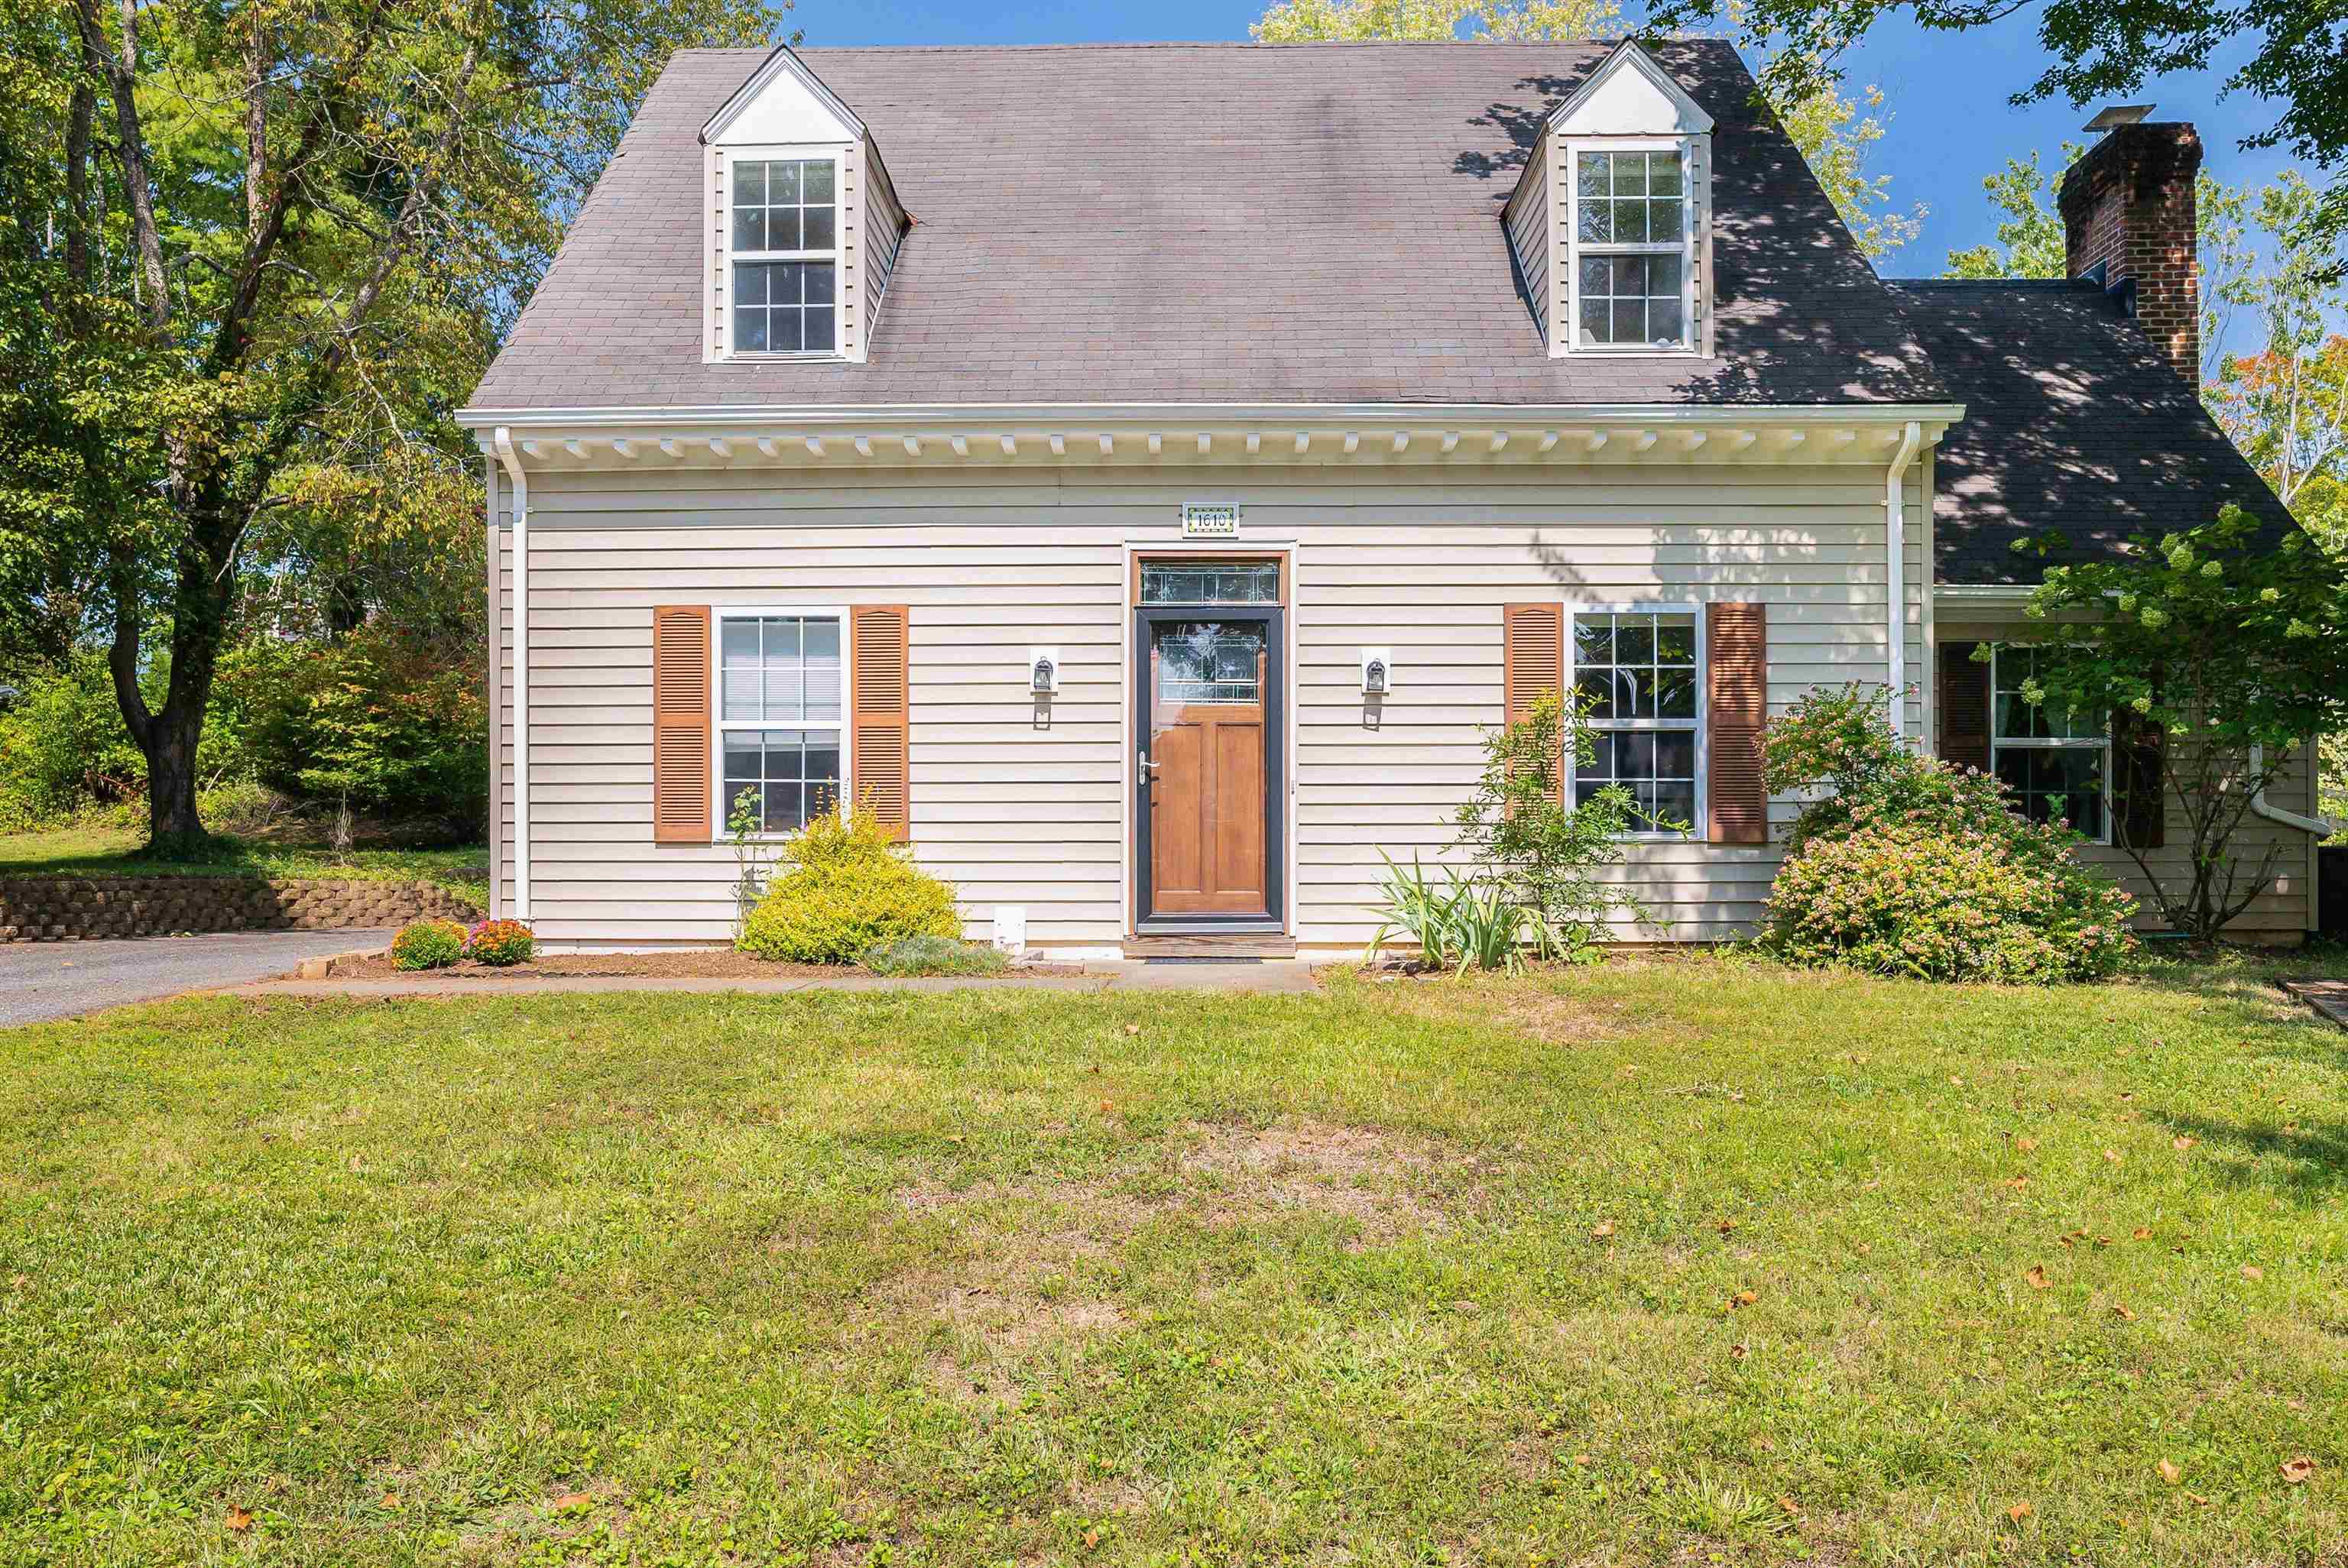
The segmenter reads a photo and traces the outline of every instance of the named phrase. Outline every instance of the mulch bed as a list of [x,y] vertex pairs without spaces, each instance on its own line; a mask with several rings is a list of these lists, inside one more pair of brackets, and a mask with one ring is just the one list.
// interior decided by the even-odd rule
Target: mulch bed
[[333,973],[335,979],[456,978],[494,981],[504,979],[540,977],[633,977],[675,979],[771,979],[834,978],[870,973],[860,967],[819,966],[760,959],[731,949],[680,949],[673,951],[628,954],[549,954],[521,964],[496,968],[466,960],[436,971],[397,970],[385,954],[335,964]]
[[[490,983],[506,979],[541,977],[621,977],[670,979],[834,979],[871,975],[862,966],[821,966],[767,960],[726,948],[624,954],[549,954],[520,965],[494,967],[466,961],[438,970],[413,971],[396,969],[386,954],[335,963],[332,978],[366,979],[430,978],[478,979]],[[1080,966],[1050,964],[1015,967],[1004,972],[1006,978],[1059,976],[1080,973]]]

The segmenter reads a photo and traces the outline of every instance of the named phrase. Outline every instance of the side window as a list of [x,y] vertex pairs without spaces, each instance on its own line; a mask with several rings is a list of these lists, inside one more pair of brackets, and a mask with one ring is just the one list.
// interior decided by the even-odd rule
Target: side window
[[2036,653],[2027,645],[1998,645],[1992,653],[1992,772],[2015,794],[2019,806],[2035,822],[2062,820],[2096,842],[2108,842],[2112,768],[2110,728],[2106,714],[2058,711],[2029,702],[2027,691],[2035,674]]
[[1573,767],[1573,794],[1578,804],[1608,785],[1620,784],[1631,791],[1643,815],[1673,822],[1697,823],[1697,743],[1704,698],[1698,667],[1696,615],[1690,611],[1581,611],[1574,612],[1569,650],[1574,690],[1584,703],[1598,743],[1594,765]]
[[718,721],[720,762],[717,818],[721,833],[747,795],[764,833],[781,834],[798,830],[811,817],[836,809],[841,797],[843,696],[840,621],[836,615],[737,614],[719,613]]

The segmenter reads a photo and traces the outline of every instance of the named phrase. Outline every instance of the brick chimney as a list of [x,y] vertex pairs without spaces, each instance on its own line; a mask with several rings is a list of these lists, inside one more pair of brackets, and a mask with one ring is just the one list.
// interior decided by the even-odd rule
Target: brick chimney
[[2065,229],[2067,272],[2074,279],[2099,273],[2106,287],[2132,301],[2132,313],[2156,346],[2188,382],[2199,387],[2200,359],[2196,178],[2202,160],[2202,146],[2191,123],[2140,121],[2116,124],[2065,173],[2057,202]]

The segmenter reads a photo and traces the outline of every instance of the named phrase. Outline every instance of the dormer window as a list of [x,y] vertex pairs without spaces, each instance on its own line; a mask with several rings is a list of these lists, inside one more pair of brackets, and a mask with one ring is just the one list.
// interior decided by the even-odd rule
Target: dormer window
[[1684,152],[1677,143],[1577,150],[1572,163],[1571,232],[1574,348],[1683,351],[1690,342],[1693,210]]
[[772,356],[836,359],[857,364],[868,359],[894,266],[911,226],[869,128],[784,46],[771,54],[703,128],[706,207],[703,354],[706,363],[756,362]]
[[1520,289],[1550,355],[1693,355],[1711,353],[1709,150],[1714,120],[1657,61],[1634,42],[1624,42],[1548,118],[1546,128],[1501,216]]
[[838,354],[839,242],[836,163],[831,158],[776,159],[736,159],[732,167],[732,348],[736,353]]

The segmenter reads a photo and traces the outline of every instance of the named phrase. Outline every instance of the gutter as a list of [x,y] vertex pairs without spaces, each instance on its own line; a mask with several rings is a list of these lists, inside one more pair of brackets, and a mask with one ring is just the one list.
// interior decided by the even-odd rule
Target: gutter
[[1252,422],[1305,419],[1419,424],[1467,420],[1496,421],[1513,425],[1551,421],[1655,425],[1874,425],[1901,419],[1952,424],[1963,416],[1962,404],[1879,404],[1664,405],[1649,403],[1560,404],[1066,403],[1014,404],[975,402],[963,404],[598,405],[461,409],[454,417],[461,427],[481,429],[502,425],[534,431],[549,428],[702,426],[716,424],[751,428],[762,425],[894,425],[914,418],[950,422],[1056,421],[1076,416],[1142,422],[1213,420]]
[[1888,702],[1890,722],[1895,734],[1904,733],[1905,696],[1907,682],[1905,660],[1904,506],[1904,475],[1923,443],[1921,421],[1907,421],[1886,477],[1887,559]]
[[527,923],[530,915],[530,832],[529,758],[528,553],[528,481],[508,427],[499,425],[492,434],[492,446],[513,484],[512,523],[513,579],[515,587],[514,654],[513,658],[515,788],[512,830],[514,837],[513,918]]

